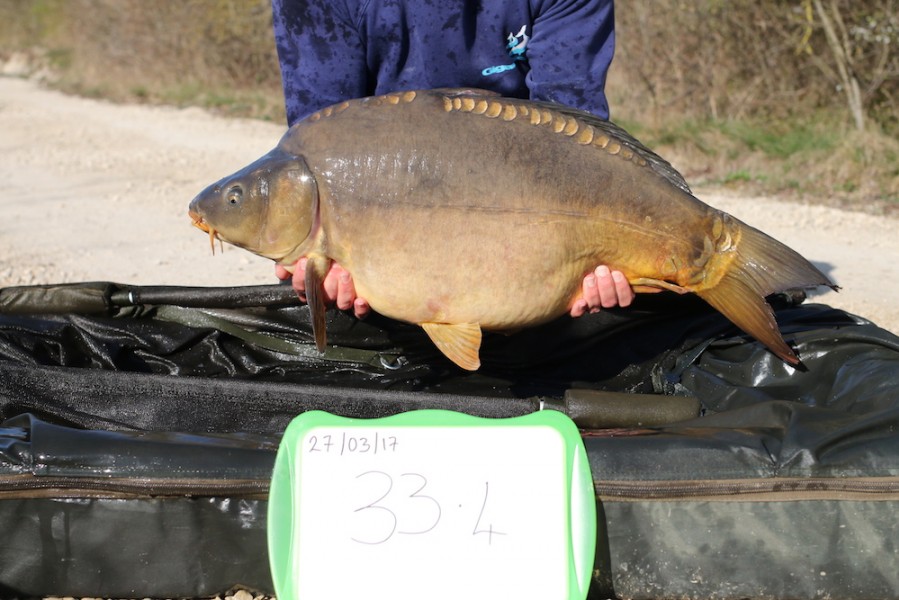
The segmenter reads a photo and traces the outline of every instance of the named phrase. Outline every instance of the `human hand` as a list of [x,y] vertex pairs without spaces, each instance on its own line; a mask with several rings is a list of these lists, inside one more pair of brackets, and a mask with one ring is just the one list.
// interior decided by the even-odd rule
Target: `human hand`
[[[364,299],[357,297],[352,278],[348,272],[336,263],[332,263],[324,281],[324,295],[326,303],[335,304],[339,310],[353,309],[355,316],[360,319],[366,317],[371,311],[370,307]],[[305,271],[307,259],[303,257],[295,264],[293,274],[281,265],[275,265],[275,276],[282,280],[290,279],[293,288],[303,302],[307,302],[305,284]]]
[[584,278],[582,286],[582,295],[575,300],[570,310],[571,316],[576,318],[588,313],[594,313],[599,312],[601,308],[609,308],[617,306],[626,307],[630,305],[635,297],[635,293],[623,273],[619,271],[611,271],[606,265],[600,265],[592,272],[587,274]]

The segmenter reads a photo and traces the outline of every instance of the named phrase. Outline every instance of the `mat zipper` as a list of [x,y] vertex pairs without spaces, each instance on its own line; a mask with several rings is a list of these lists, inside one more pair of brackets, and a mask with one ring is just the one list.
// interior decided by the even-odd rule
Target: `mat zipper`
[[30,474],[0,475],[0,499],[28,497],[81,498],[143,498],[239,496],[250,499],[267,499],[270,482],[269,478],[229,479],[164,478],[148,478],[144,477],[120,478],[57,476],[37,476]]
[[597,499],[612,501],[671,500],[712,501],[792,501],[818,499],[899,500],[899,477],[832,478],[816,477],[800,477],[716,480],[615,481],[594,480]]

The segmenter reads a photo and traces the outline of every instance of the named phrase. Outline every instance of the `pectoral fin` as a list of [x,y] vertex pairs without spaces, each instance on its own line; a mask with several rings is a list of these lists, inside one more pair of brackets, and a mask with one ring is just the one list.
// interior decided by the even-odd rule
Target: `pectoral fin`
[[326,345],[326,325],[325,314],[326,310],[323,287],[325,276],[330,265],[330,259],[320,255],[309,255],[305,270],[305,284],[307,300],[310,313],[313,334],[318,352],[324,352]]
[[661,290],[666,290],[675,292],[679,294],[687,294],[690,290],[663,280],[648,278],[637,278],[629,281],[634,291],[638,293],[643,293]]
[[461,368],[472,371],[476,370],[480,367],[479,352],[482,336],[481,329],[478,323],[451,324],[439,323],[421,323],[422,327],[440,351]]

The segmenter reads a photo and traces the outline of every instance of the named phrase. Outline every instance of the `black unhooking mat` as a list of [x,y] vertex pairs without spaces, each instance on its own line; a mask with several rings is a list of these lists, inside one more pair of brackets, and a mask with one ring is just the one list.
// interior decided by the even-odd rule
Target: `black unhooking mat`
[[438,354],[420,329],[374,316],[361,322],[335,310],[329,313],[329,349],[321,356],[310,341],[307,312],[284,286],[241,288],[156,288],[94,283],[1,289],[0,298],[0,596],[197,597],[222,593],[236,586],[272,593],[265,542],[268,481],[280,435],[293,416],[312,408],[355,417],[383,416],[417,408],[445,408],[488,417],[514,416],[540,409],[565,410],[583,430],[595,483],[598,513],[597,554],[591,597],[654,598],[899,598],[899,338],[867,321],[824,305],[799,305],[792,296],[773,297],[782,332],[803,358],[802,369],[790,368],[694,298],[641,297],[635,306],[574,320],[568,318],[509,336],[486,335],[479,373],[463,373]]

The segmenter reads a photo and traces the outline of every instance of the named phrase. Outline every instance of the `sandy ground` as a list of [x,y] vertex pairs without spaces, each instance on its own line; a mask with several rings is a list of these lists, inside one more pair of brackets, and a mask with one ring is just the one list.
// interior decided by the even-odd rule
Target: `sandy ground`
[[[276,144],[284,130],[281,124],[220,118],[198,109],[119,105],[63,95],[21,79],[0,77],[0,222],[0,286],[101,280],[146,285],[245,285],[276,282],[271,262],[230,247],[212,257],[206,235],[191,226],[185,210],[191,198],[208,184],[258,158]],[[807,256],[844,288],[839,294],[827,292],[814,296],[816,300],[859,314],[894,332],[899,332],[899,219],[766,198],[740,197],[702,189],[695,191],[701,199],[765,231]]]

